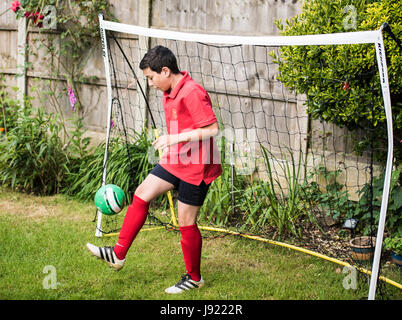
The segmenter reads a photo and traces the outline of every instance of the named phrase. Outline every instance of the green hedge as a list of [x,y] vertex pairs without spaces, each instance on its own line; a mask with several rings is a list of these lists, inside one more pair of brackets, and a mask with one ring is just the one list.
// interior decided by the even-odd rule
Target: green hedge
[[[279,80],[291,89],[307,96],[308,111],[313,119],[321,119],[352,130],[360,128],[365,129],[375,127],[374,147],[383,147],[387,145],[386,134],[385,113],[377,69],[377,65],[373,45],[340,45],[338,46],[301,46],[285,47],[281,48],[281,57],[275,56],[280,71]],[[388,23],[396,37],[400,38],[402,34],[402,2],[397,0],[372,1],[320,0],[305,0],[303,5],[301,13],[293,18],[286,20],[284,24],[280,21],[275,22],[283,35],[295,35],[318,34],[368,30],[378,30],[384,22]],[[397,162],[402,158],[402,112],[401,95],[402,89],[401,64],[402,50],[398,45],[388,34],[384,32],[393,114],[395,145],[395,155]],[[361,151],[369,146],[370,141],[360,141],[356,147]],[[378,160],[385,161],[384,152],[376,154]]]

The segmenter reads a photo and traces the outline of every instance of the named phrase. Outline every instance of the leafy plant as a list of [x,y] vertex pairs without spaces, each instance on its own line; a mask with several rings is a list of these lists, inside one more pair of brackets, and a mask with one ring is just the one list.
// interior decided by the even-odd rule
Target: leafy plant
[[266,195],[264,189],[268,187],[266,187],[267,182],[263,181],[259,181],[259,183],[252,183],[245,188],[242,192],[242,196],[239,202],[238,207],[244,216],[244,221],[240,230],[246,230],[250,227],[250,231],[261,231],[262,228],[266,226],[267,222],[267,217],[263,218],[260,217],[260,213],[267,209],[269,205],[269,201]]
[[[18,111],[21,107],[18,101],[10,97],[9,93],[6,90],[7,86],[2,83],[4,80],[4,75],[0,73],[0,128],[2,128],[0,134],[3,133],[5,134],[14,127],[17,121],[18,117]],[[18,91],[18,87],[13,87],[12,90],[14,91]]]
[[[292,46],[282,47],[278,55],[273,53],[274,60],[279,66],[279,80],[292,90],[306,95],[308,112],[313,119],[320,119],[353,130],[360,128],[375,128],[374,135],[370,140],[375,146],[381,149],[387,145],[386,120],[377,67],[373,45],[339,45],[335,46]],[[280,31],[281,35],[296,35],[321,34],[351,31],[378,30],[384,22],[388,22],[397,39],[402,37],[402,2],[397,0],[372,1],[364,0],[353,1],[347,0],[308,0],[303,2],[301,13],[283,23],[279,20],[276,24]],[[393,115],[395,146],[395,157],[398,163],[402,156],[402,109],[401,98],[402,90],[401,65],[402,49],[388,34],[384,32]],[[361,151],[371,147],[370,142],[364,143],[360,142],[355,149]],[[374,155],[380,160],[385,161],[384,152],[380,151]],[[354,19],[353,23],[349,23],[348,19],[351,14]],[[352,8],[353,12],[346,10]]]
[[[382,174],[373,178],[372,187],[369,183],[365,185],[360,192],[361,197],[355,213],[348,218],[356,218],[362,221],[367,221],[370,219],[374,219],[373,223],[378,224],[383,192],[385,171]],[[400,178],[402,174],[402,164],[401,164],[392,171],[389,197],[388,202],[388,207],[385,225],[386,231],[392,235],[402,237],[402,185],[400,181]],[[368,234],[369,230],[364,230],[364,233]]]
[[13,188],[22,191],[46,195],[56,193],[60,190],[69,160],[67,154],[63,149],[63,145],[60,135],[62,129],[62,125],[57,116],[48,114],[41,108],[35,109],[28,104],[26,108],[17,110],[18,118],[14,125],[0,141],[0,182]]
[[[83,119],[88,113],[88,104],[80,97],[81,90],[80,85],[84,83],[93,83],[98,77],[86,75],[85,70],[88,61],[99,47],[100,39],[98,14],[103,13],[108,20],[115,20],[110,11],[111,5],[107,0],[87,1],[81,0],[77,1],[43,0],[20,0],[13,3],[11,8],[15,13],[16,19],[27,19],[29,24],[37,28],[39,36],[30,38],[27,48],[28,54],[35,55],[39,49],[46,54],[45,63],[39,65],[35,63],[35,67],[44,69],[49,78],[62,80],[67,85],[60,91],[60,81],[53,81],[41,79],[41,94],[45,96],[46,105],[52,107],[63,118],[65,111],[64,105],[66,95],[69,95],[71,108],[76,111]],[[49,32],[49,28],[57,29],[57,32]],[[28,68],[32,68],[34,64],[28,63]],[[69,131],[65,129],[65,134],[69,135]]]
[[87,154],[93,152],[89,148],[90,138],[84,136],[87,130],[84,126],[83,122],[83,118],[76,113],[75,112],[71,121],[74,129],[70,131],[70,135],[64,147],[68,149],[69,153],[69,157],[73,160],[81,161],[79,160],[87,155]]
[[[263,226],[267,223],[278,228],[279,236],[283,236],[290,232],[292,234],[296,236],[300,236],[300,231],[296,225],[301,219],[307,216],[311,218],[303,209],[303,205],[301,195],[301,187],[300,183],[301,175],[301,170],[303,166],[300,151],[297,161],[295,160],[292,151],[287,149],[290,155],[290,160],[288,161],[287,156],[282,152],[282,161],[278,161],[274,154],[261,145],[268,173],[268,181],[262,184],[262,190],[266,197],[268,202],[268,206],[258,218],[257,223]],[[276,161],[281,169],[284,178],[282,182],[275,177],[271,166],[271,160]]]
[[[303,198],[309,205],[317,208],[319,212],[331,217],[335,220],[349,216],[350,212],[354,212],[355,208],[355,204],[349,200],[349,195],[347,190],[342,190],[343,186],[337,182],[337,178],[341,172],[340,169],[333,171],[329,171],[324,165],[319,167],[310,172],[306,180],[302,185],[303,194]],[[324,182],[323,186],[317,182],[320,177]]]
[[402,237],[394,236],[393,237],[389,237],[385,238],[383,243],[384,249],[387,249],[399,255],[402,255]]
[[239,218],[232,215],[236,207],[236,203],[231,200],[233,196],[236,200],[242,192],[245,181],[242,175],[238,175],[234,172],[233,181],[232,178],[232,167],[227,163],[231,162],[226,160],[225,147],[226,140],[223,136],[220,142],[221,146],[221,152],[222,174],[217,179],[212,182],[203,205],[200,212],[200,218],[217,225],[227,225]]
[[[106,183],[112,183],[117,185],[122,188],[127,195],[134,191],[150,171],[151,167],[148,161],[148,151],[150,143],[145,133],[137,134],[134,143],[127,144],[120,138],[112,139],[109,146]],[[92,153],[88,153],[78,161],[76,167],[70,168],[66,175],[66,186],[64,192],[78,199],[85,200],[92,200],[96,192],[101,187],[104,161],[105,142],[96,147]],[[128,151],[130,156],[128,158]]]

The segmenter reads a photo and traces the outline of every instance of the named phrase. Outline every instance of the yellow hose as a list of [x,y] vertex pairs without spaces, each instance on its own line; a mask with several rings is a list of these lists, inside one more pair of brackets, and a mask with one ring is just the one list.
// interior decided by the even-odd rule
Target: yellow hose
[[[302,252],[322,259],[350,268],[354,268],[359,271],[366,274],[371,275],[371,271],[364,268],[354,266],[348,263],[335,258],[332,258],[320,253],[315,252],[307,249],[298,247],[294,245],[289,244],[263,238],[259,236],[255,236],[244,234],[238,232],[225,229],[221,228],[210,227],[204,226],[197,226],[202,230],[225,233],[239,236],[250,239],[284,247],[297,251]],[[383,281],[400,289],[402,289],[402,285],[394,281],[383,276],[379,276],[379,279]],[[167,229],[163,226],[160,227],[146,228],[141,229],[141,231],[150,231],[162,229]],[[118,233],[112,233],[108,234],[103,235],[105,236],[115,236],[120,234]]]
[[[298,247],[293,245],[271,240],[266,239],[259,236],[253,236],[239,233],[239,232],[232,231],[220,228],[208,227],[203,226],[199,226],[199,229],[210,231],[221,232],[244,237],[250,239],[264,242],[276,245],[305,253],[325,260],[330,261],[337,264],[351,268],[354,268],[361,272],[366,274],[371,275],[371,271],[364,268],[352,266],[352,265],[346,262],[333,258],[327,256],[307,249]],[[400,289],[402,289],[402,285],[394,281],[383,276],[379,276],[379,279]]]
[[[332,258],[322,254],[303,248],[298,247],[293,245],[280,242],[263,238],[259,236],[254,236],[250,235],[242,234],[238,232],[232,231],[226,229],[202,226],[199,226],[199,229],[208,231],[212,231],[226,233],[240,236],[246,238],[280,246],[284,247],[311,255],[337,264],[347,267],[356,269],[361,272],[366,274],[371,275],[371,271],[364,268],[352,266],[352,265],[348,263],[335,258]],[[168,191],[167,194],[171,215],[171,221],[174,227],[177,227],[178,225],[175,214],[174,206],[171,191]],[[379,279],[400,289],[402,289],[402,285],[383,276],[379,276]],[[143,229],[140,231],[148,231],[161,229],[166,227],[156,227],[154,228]],[[159,135],[158,129],[154,129],[155,134],[155,138],[158,139]],[[106,234],[103,236],[115,236],[120,233],[111,233],[110,234]],[[159,149],[159,155],[162,156],[162,151]]]

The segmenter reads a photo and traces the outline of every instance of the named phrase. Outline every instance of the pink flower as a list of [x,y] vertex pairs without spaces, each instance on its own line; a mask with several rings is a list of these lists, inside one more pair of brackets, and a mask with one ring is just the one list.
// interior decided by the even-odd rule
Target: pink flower
[[11,10],[15,12],[16,12],[20,9],[20,5],[21,5],[19,1],[14,1],[11,6]]
[[68,84],[68,93],[70,105],[72,110],[74,110],[74,106],[77,101],[76,97],[75,96],[74,92],[69,83]]
[[40,28],[41,26],[42,28],[42,24],[44,17],[44,16],[38,12],[35,12],[33,15],[33,21],[36,26]]
[[44,16],[38,12],[33,13],[27,12],[24,13],[25,18],[34,20],[33,21],[34,25],[40,28],[42,27],[43,23]]

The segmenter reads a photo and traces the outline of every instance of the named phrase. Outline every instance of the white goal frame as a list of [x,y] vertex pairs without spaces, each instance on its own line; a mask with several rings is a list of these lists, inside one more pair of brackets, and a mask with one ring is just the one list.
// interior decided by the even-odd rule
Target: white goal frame
[[[388,145],[386,166],[383,191],[377,235],[372,269],[368,299],[374,301],[378,276],[384,231],[389,195],[393,161],[393,131],[391,102],[387,67],[383,37],[381,27],[379,30],[315,35],[287,36],[232,36],[181,32],[136,26],[104,20],[103,15],[99,14],[99,19],[102,47],[104,61],[108,100],[107,105],[107,114],[108,112],[107,124],[106,147],[104,159],[104,167],[102,179],[102,187],[105,183],[106,175],[107,156],[108,152],[107,147],[109,139],[111,110],[112,106],[112,91],[108,52],[107,48],[108,44],[106,34],[106,30],[114,31],[141,36],[148,37],[184,41],[209,43],[209,44],[283,46],[330,45],[359,44],[374,44],[375,46],[377,63],[379,71],[384,107],[386,116]],[[100,229],[101,225],[102,213],[98,212],[96,235],[98,237],[102,236]]]

